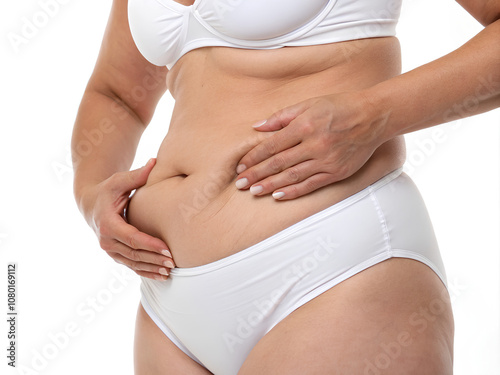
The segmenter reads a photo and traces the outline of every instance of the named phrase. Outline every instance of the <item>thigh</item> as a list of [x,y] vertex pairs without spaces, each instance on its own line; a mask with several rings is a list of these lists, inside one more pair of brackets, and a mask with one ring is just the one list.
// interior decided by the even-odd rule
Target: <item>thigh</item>
[[422,263],[409,259],[393,258],[369,268],[339,284],[296,310],[273,328],[253,349],[240,370],[239,375],[261,374],[288,375],[309,374],[350,375],[354,374],[377,375],[423,374],[432,375],[452,375],[453,342],[454,326],[449,296],[442,282],[430,268]]
[[148,315],[140,304],[137,312],[136,325],[134,344],[134,375],[182,375],[186,374],[199,375],[207,375],[211,373],[194,361],[175,345],[168,338],[158,327]]

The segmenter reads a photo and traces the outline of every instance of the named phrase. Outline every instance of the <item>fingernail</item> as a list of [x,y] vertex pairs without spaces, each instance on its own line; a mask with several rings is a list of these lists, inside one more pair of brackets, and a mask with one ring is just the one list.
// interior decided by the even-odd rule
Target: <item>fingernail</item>
[[255,185],[251,187],[250,186],[250,190],[251,194],[255,195],[259,194],[263,191],[263,187],[260,185]]
[[166,250],[162,250],[161,253],[166,256],[172,258],[172,256],[170,252],[171,251],[164,249]]
[[275,200],[277,200],[283,198],[285,195],[285,193],[280,191],[278,192],[274,192],[272,195]]
[[163,265],[168,268],[175,268],[175,266],[171,260],[167,260],[163,262]]
[[260,121],[252,125],[253,128],[257,128],[263,125],[267,122],[267,119],[263,121]]
[[239,164],[237,167],[236,172],[239,174],[246,170],[247,169],[246,165],[242,164]]
[[149,166],[154,160],[154,158],[150,158],[146,164],[145,166]]
[[168,272],[167,269],[163,268],[160,268],[159,271],[160,274],[163,275],[168,276]]
[[238,180],[237,180],[235,184],[238,189],[240,189],[245,188],[248,184],[248,180],[247,178],[243,178]]
[[155,280],[160,281],[164,281],[168,279],[164,276],[156,275],[154,276]]

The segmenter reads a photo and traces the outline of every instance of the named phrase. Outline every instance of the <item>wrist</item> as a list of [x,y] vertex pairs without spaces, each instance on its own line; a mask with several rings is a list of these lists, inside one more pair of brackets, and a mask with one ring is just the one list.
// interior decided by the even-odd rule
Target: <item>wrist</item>
[[364,115],[364,121],[366,121],[377,136],[378,144],[382,144],[398,135],[392,126],[394,116],[393,109],[394,108],[391,101],[391,97],[387,96],[384,91],[380,86],[376,85],[364,90],[358,92]]

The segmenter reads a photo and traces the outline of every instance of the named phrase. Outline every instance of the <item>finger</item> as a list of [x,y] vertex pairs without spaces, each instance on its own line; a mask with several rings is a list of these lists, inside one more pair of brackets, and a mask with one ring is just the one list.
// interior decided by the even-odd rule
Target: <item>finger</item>
[[[252,187],[251,192],[255,194],[259,193],[257,186],[260,186],[262,181],[267,178],[274,176],[291,167],[310,159],[310,157],[307,152],[307,148],[301,147],[302,143],[294,147],[290,148],[270,157],[240,174],[236,183],[236,187],[240,189],[244,189],[253,185],[257,185]],[[295,183],[299,182],[301,180],[297,180],[292,182]],[[282,185],[275,187],[277,188],[283,186]],[[291,175],[292,179],[295,176]]]
[[[260,121],[252,125],[256,130],[264,132],[275,131],[281,130],[288,126],[294,120],[308,109],[310,105],[309,101],[305,101],[285,108],[276,112],[264,121]],[[264,145],[259,145],[248,152],[242,157],[237,165],[237,173],[241,173],[246,169],[251,167],[265,159],[266,157],[282,150],[279,145],[281,138],[273,138],[282,132],[277,132],[274,136],[265,141]]]
[[261,196],[272,193],[279,189],[299,183],[314,175],[320,171],[320,167],[318,164],[317,160],[309,159],[287,168],[280,173],[276,174],[254,184],[250,188],[250,192],[254,195]]
[[302,139],[302,134],[289,127],[273,134],[272,136],[265,139],[250,150],[240,161],[240,163],[237,167],[237,172],[241,175],[237,178],[244,178],[241,173],[271,157],[283,151],[291,148],[299,144]]
[[146,184],[149,174],[156,163],[156,159],[152,157],[145,166],[131,171],[121,172],[117,173],[110,179],[112,184],[111,188],[113,191],[117,191],[121,194],[123,192],[128,192],[132,190],[136,189]]
[[136,272],[137,271],[147,272],[167,276],[170,270],[165,267],[158,266],[153,264],[135,261],[124,256],[118,253],[114,253],[112,258],[116,261],[127,266]]
[[127,246],[122,243],[115,240],[115,243],[106,251],[119,254],[124,257],[132,261],[137,262],[145,263],[154,265],[158,267],[174,268],[175,264],[172,258],[164,255],[159,254],[146,250],[138,249],[134,249]]
[[124,257],[119,254],[113,254],[113,259],[118,263],[126,266],[136,273],[136,274],[156,280],[166,280],[169,274],[168,270],[164,269],[160,272],[160,268],[156,269],[151,265],[134,262]]
[[149,235],[140,231],[133,226],[126,223],[122,218],[118,216],[116,221],[112,221],[109,226],[113,228],[113,233],[100,233],[107,237],[116,239],[130,248],[146,250],[156,253],[171,257],[171,254],[166,244],[160,239]]
[[307,194],[332,183],[336,181],[333,176],[327,173],[317,173],[299,183],[277,189],[272,195],[275,200],[289,200],[294,199]]
[[153,280],[160,281],[166,281],[168,278],[168,276],[163,275],[159,275],[152,273],[139,271],[135,273],[139,275],[140,276],[145,277]]
[[306,102],[303,102],[287,107],[276,112],[271,115],[268,119],[264,121],[260,121],[252,125],[253,128],[259,131],[275,131],[280,130],[288,126],[290,122],[296,118],[306,110],[310,105]]

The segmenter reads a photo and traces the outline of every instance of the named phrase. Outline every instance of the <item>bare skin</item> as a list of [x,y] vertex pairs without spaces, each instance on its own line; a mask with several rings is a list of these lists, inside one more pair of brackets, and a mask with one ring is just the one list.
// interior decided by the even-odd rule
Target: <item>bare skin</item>
[[[190,267],[208,263],[240,251],[302,219],[355,193],[403,164],[405,155],[402,129],[397,129],[382,110],[377,113],[377,100],[390,90],[382,85],[400,74],[400,53],[397,38],[380,38],[315,46],[264,51],[252,51],[213,47],[194,50],[182,57],[170,72],[154,68],[138,54],[128,31],[125,0],[115,0],[101,54],[81,105],[73,140],[73,148],[78,157],[75,163],[75,195],[82,211],[100,239],[101,245],[115,260],[128,266],[144,277],[165,278],[172,261],[179,267]],[[452,374],[453,320],[447,292],[438,277],[426,265],[407,259],[390,259],[354,276],[291,313],[258,343],[241,369],[240,374],[297,374],[301,373],[334,374],[359,373],[371,364],[386,374]],[[341,172],[327,184],[318,180],[304,184],[280,202],[268,194],[281,187],[279,182],[265,183],[266,192],[259,197],[235,186],[236,178],[247,177],[252,184],[269,175],[287,173],[286,185],[302,182],[298,169],[278,157],[281,147],[272,152],[269,141],[280,127],[273,121],[259,132],[251,127],[253,122],[272,117],[279,109],[299,104],[311,109],[299,128],[301,136],[312,140],[308,147],[326,153],[330,144],[315,136],[314,125],[331,121],[334,111],[339,123],[362,124],[357,143],[365,146],[357,167],[336,165]],[[174,346],[139,306],[136,329],[135,370],[138,375],[209,373]],[[140,135],[151,118],[157,103],[166,88],[164,84],[152,85],[154,78],[165,78],[176,103],[169,130],[158,153],[156,162],[140,170],[128,173]],[[94,129],[104,117],[116,126],[104,140],[87,155],[77,151],[83,140],[83,130]],[[398,342],[402,349],[388,364],[382,361],[383,345]],[[405,128],[414,130],[437,123],[432,118],[426,122],[415,114]],[[136,103],[130,97],[135,87],[144,85],[149,76],[147,97]],[[250,168],[263,160],[261,144],[267,144],[268,171],[263,173]],[[311,156],[310,169],[319,175],[326,174],[318,165],[326,166],[323,158]],[[477,108],[476,113],[486,110],[499,99],[489,97]],[[451,104],[439,102],[432,113],[443,113]],[[243,159],[249,168],[238,176],[236,169]],[[367,98],[366,92],[381,85],[382,89]],[[128,202],[127,225],[121,214]],[[440,308],[436,314],[428,312],[437,302]],[[129,203],[128,192],[139,188]],[[470,94],[464,89],[456,101]]]
[[167,75],[168,86],[176,102],[168,133],[158,152],[156,164],[149,176],[147,183],[136,192],[129,205],[128,222],[140,230],[163,239],[169,247],[178,267],[190,267],[205,264],[235,253],[357,192],[403,164],[405,156],[403,139],[398,137],[387,142],[377,149],[359,172],[345,180],[328,186],[295,200],[277,202],[269,196],[255,197],[247,191],[238,190],[235,185],[237,161],[262,139],[273,134],[256,132],[250,125],[260,119],[268,116],[278,109],[322,94],[360,90],[400,73],[399,44],[395,38],[379,38],[368,41],[357,42],[360,46],[359,52],[347,59],[343,54],[344,48],[354,48],[339,44],[268,51],[253,51],[222,48],[209,48],[196,50],[182,58]]

